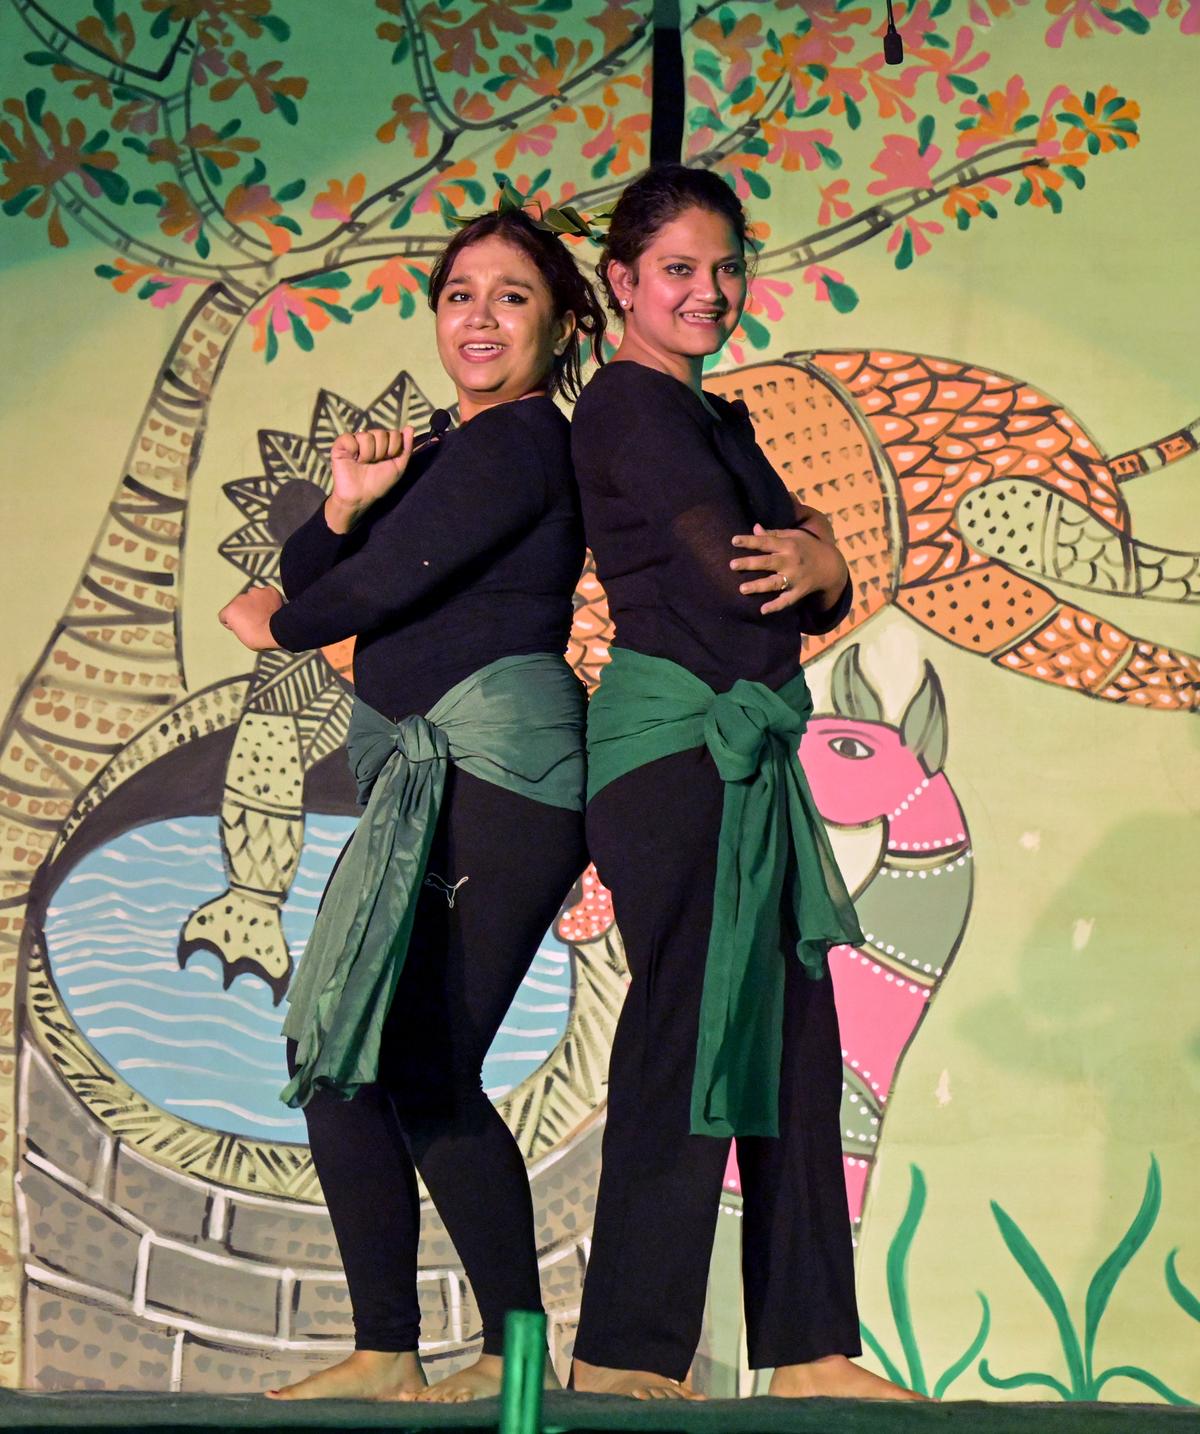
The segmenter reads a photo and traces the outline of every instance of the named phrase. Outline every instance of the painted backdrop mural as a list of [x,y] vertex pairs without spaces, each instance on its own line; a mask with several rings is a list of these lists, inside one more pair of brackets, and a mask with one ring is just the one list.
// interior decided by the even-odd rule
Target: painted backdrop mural
[[[685,4],[686,158],[721,171],[752,208],[760,250],[750,306],[710,385],[746,401],[781,474],[833,518],[856,584],[852,617],[805,651],[819,704],[801,752],[868,934],[832,956],[844,1042],[843,1144],[870,1359],[929,1393],[1199,1400],[1200,1251],[1184,1212],[1198,1170],[1195,1137],[1170,1113],[1197,1078],[1200,1043],[1181,992],[1196,946],[1185,919],[1200,683],[1200,536],[1183,498],[1200,438],[1193,250],[1198,216],[1187,174],[1200,17],[1194,4],[927,0],[897,12],[907,63],[883,66],[880,16],[864,3]],[[348,1347],[346,1291],[297,1116],[280,1105],[279,1007],[354,806],[342,756],[353,647],[249,658],[215,627],[214,609],[245,582],[275,580],[280,546],[326,491],[332,437],[363,424],[420,424],[449,397],[429,340],[423,286],[452,214],[488,208],[505,178],[540,201],[599,209],[648,161],[650,5],[612,0],[355,0],[333,26],[321,5],[260,0],[5,0],[0,165],[6,300],[27,356],[3,389],[14,614],[2,762],[5,1020],[0,1361],[10,1384],[256,1391]],[[607,1047],[625,986],[622,949],[605,890],[589,869],[543,943],[483,1073],[528,1158],[554,1355],[570,1356],[598,1169]],[[452,1247],[430,1209],[422,1246],[423,1351],[447,1368],[473,1351],[478,1319]],[[728,1171],[697,1385],[746,1393],[736,1296],[737,1156]],[[593,685],[612,637],[602,590],[585,570],[569,656]],[[24,426],[70,434],[71,463],[45,465],[33,500]]]

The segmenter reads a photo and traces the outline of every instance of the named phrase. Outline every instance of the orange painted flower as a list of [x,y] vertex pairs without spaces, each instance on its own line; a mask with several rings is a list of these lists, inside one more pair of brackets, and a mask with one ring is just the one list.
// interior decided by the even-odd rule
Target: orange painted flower
[[1060,118],[1067,127],[1064,144],[1067,150],[1077,149],[1085,145],[1091,155],[1135,147],[1139,141],[1137,121],[1140,116],[1140,106],[1135,102],[1126,100],[1112,85],[1105,85],[1096,93],[1089,92],[1082,100],[1072,94],[1065,100]]
[[224,213],[227,220],[236,226],[248,224],[258,227],[268,240],[274,254],[280,255],[288,252],[293,244],[291,232],[273,223],[274,218],[282,213],[282,207],[265,184],[248,185],[238,184],[225,197]]
[[396,139],[399,129],[404,129],[413,154],[416,158],[425,158],[429,152],[430,119],[428,112],[414,94],[402,94],[395,97],[392,102],[393,117],[378,128],[376,135],[382,143],[391,143]]
[[734,22],[729,12],[720,13],[697,20],[691,28],[692,37],[719,53],[729,67],[723,78],[730,89],[735,87],[751,72],[754,50],[761,48],[765,42],[761,30],[761,17],[755,14],[746,15]]
[[962,106],[964,117],[971,121],[970,127],[961,131],[957,152],[960,158],[969,158],[983,148],[1013,138],[1018,132],[1018,124],[1029,111],[1029,97],[1021,77],[1013,75],[1004,91],[995,91],[964,102]]
[[169,237],[182,236],[188,244],[194,242],[201,226],[202,216],[181,186],[172,182],[162,182],[157,187],[165,202],[159,211],[158,220],[162,232]]
[[314,199],[310,212],[314,219],[334,219],[342,223],[349,222],[355,210],[364,197],[366,186],[366,176],[361,173],[355,173],[346,185],[336,179],[329,179],[327,188]]
[[380,301],[386,305],[398,304],[403,293],[417,294],[421,291],[421,284],[416,274],[428,272],[428,265],[398,256],[393,256],[370,272],[366,281],[366,290],[380,289]]

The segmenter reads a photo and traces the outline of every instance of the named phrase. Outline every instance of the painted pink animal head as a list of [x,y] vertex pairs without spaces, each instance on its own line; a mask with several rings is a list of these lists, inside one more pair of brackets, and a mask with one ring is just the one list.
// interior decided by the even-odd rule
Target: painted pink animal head
[[833,672],[831,696],[834,714],[810,719],[799,753],[818,808],[825,820],[842,827],[866,826],[882,820],[888,821],[888,847],[928,849],[962,839],[962,811],[942,770],[947,752],[946,710],[942,687],[931,665],[926,662],[924,679],[906,709],[898,727],[885,722],[881,700],[861,670],[856,644],[839,656]]

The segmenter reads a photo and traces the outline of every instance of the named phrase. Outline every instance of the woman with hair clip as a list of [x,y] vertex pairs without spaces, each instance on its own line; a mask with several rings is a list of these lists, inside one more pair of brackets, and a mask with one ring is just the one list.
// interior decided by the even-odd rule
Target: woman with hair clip
[[[221,619],[250,649],[308,650],[356,635],[354,708],[347,745],[364,813],[330,880],[290,997],[287,1102],[304,1108],[310,1146],[345,1268],[355,1321],[355,1351],[344,1360],[271,1395],[278,1398],[472,1399],[499,1392],[505,1312],[542,1308],[531,1202],[523,1156],[481,1086],[481,1064],[542,938],[583,866],[584,691],[563,658],[584,549],[566,423],[552,396],[578,393],[581,336],[599,352],[605,317],[565,245],[507,193],[499,211],[465,223],[433,266],[429,289],[440,359],[457,392],[460,426],[414,445],[412,430],[343,434],[331,449],[333,492],[286,544],[280,566],[286,601],[272,588],[253,588],[223,609]],[[458,1251],[479,1307],[484,1345],[475,1365],[427,1389],[418,1352],[419,1171]]]
[[741,203],[717,175],[671,164],[651,170],[626,188],[613,213],[600,273],[624,332],[616,356],[591,379],[575,407],[571,438],[587,536],[616,626],[616,641],[588,715],[588,848],[612,897],[632,978],[612,1049],[602,1173],[573,1368],[574,1389],[651,1398],[691,1396],[683,1384],[697,1347],[729,1138],[736,1137],[743,1195],[743,1280],[750,1366],[773,1369],[771,1394],[906,1398],[908,1393],[850,1362],[860,1352],[850,1230],[840,1145],[841,1052],[827,950],[861,935],[796,754],[811,705],[799,663],[802,634],[830,631],[850,610],[849,574],[824,517],[793,498],[758,446],[746,409],[702,390],[702,367],[735,330],[746,299],[748,231]]

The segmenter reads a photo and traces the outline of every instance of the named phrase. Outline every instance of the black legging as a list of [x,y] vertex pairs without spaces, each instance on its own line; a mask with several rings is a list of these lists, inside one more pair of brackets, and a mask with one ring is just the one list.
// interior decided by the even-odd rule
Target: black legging
[[[706,750],[698,749],[660,759],[611,783],[588,806],[587,839],[600,876],[611,892],[632,978],[613,1044],[601,1180],[575,1353],[587,1363],[685,1377],[697,1347],[729,1140],[689,1134],[691,1089],[724,787]],[[779,1138],[740,1139],[737,1144],[743,1195],[743,1279],[750,1365],[759,1368],[802,1362],[831,1353],[860,1353],[849,1220],[840,1145],[841,1051],[831,978],[809,981],[794,955],[787,959]]]
[[[305,1108],[310,1147],[341,1252],[354,1314],[356,1348],[385,1351],[417,1350],[420,1321],[416,1284],[420,1213],[415,1169],[420,1171],[472,1285],[481,1316],[484,1353],[502,1352],[504,1316],[509,1309],[541,1309],[532,1206],[525,1166],[517,1145],[481,1087],[481,1065],[514,995],[571,885],[586,865],[582,815],[520,797],[451,767],[405,967],[385,1026],[379,1083],[362,1089],[351,1102],[319,1091]],[[289,1067],[294,1063],[294,1043],[288,1042]]]

